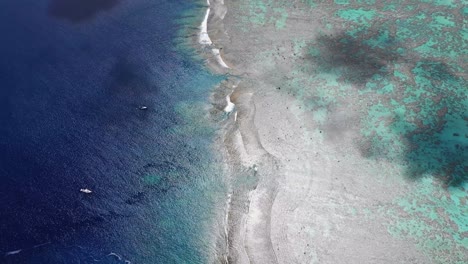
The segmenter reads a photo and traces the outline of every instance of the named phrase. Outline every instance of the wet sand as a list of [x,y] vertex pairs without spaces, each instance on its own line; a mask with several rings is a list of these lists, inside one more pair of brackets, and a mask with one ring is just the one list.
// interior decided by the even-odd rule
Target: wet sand
[[[310,11],[310,15],[304,16],[303,10],[310,8],[301,1],[292,1],[287,9],[289,21],[280,32],[275,21],[265,23],[260,27],[243,28],[246,1],[211,0],[207,31],[213,43],[203,49],[219,49],[223,63],[215,56],[211,56],[209,50],[204,52],[209,66],[215,72],[227,74],[229,78],[218,87],[213,97],[214,104],[220,111],[228,109],[229,117],[222,133],[222,144],[229,162],[232,185],[227,217],[227,244],[222,262],[241,263],[435,263],[421,249],[414,240],[392,236],[389,231],[389,223],[382,211],[395,203],[395,199],[411,191],[411,185],[403,179],[401,169],[386,160],[370,160],[363,157],[362,149],[355,144],[361,139],[360,131],[361,103],[355,98],[345,98],[332,109],[327,109],[329,113],[323,121],[318,112],[306,111],[303,103],[298,98],[297,90],[289,89],[283,84],[295,78],[293,71],[297,65],[306,63],[310,56],[303,50],[297,50],[295,39],[314,38],[325,31],[321,14],[326,13],[318,8]],[[351,89],[359,89],[358,84],[351,84]],[[306,89],[317,89],[313,86]]]

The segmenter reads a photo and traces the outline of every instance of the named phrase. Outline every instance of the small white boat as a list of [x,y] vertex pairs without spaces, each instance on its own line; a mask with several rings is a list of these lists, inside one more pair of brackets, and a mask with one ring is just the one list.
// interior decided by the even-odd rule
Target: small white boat
[[141,110],[146,110],[149,108],[145,106],[139,106],[138,109]]
[[80,188],[80,192],[82,192],[88,194],[92,193],[92,191],[91,190],[86,188],[82,188],[81,190]]

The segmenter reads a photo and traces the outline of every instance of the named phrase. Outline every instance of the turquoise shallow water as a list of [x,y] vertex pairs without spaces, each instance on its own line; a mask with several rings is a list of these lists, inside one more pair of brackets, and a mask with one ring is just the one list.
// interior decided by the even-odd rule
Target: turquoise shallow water
[[[306,106],[324,121],[328,113],[350,98],[356,104],[350,107],[359,111],[360,140],[358,144],[364,158],[375,161],[385,160],[400,168],[411,183],[411,192],[395,200],[394,204],[380,207],[377,212],[367,212],[363,214],[372,219],[373,214],[384,216],[387,220],[388,232],[398,238],[415,240],[418,246],[437,263],[465,263],[468,246],[468,211],[467,207],[468,173],[468,85],[467,78],[468,56],[467,13],[462,1],[337,1],[333,4],[316,1],[307,1],[312,6],[324,8],[334,19],[324,16],[321,20],[324,26],[322,35],[310,43],[298,42],[310,55],[312,64],[301,69],[300,78],[309,70],[314,69],[314,76],[306,78],[303,82],[317,84],[321,87],[317,93],[319,100],[309,94],[304,96]],[[311,96],[314,100],[307,101]]]
[[372,106],[364,109],[362,124],[363,152],[370,158],[383,158],[405,162],[408,177],[417,178],[429,175],[442,179],[449,186],[462,186],[468,179],[468,156],[467,113],[468,105],[466,72],[467,54],[466,16],[460,3],[447,1],[433,2],[368,2],[350,3],[343,1],[329,7],[331,13],[342,21],[340,25],[332,25],[325,21],[327,26],[338,29],[340,33],[330,36],[324,35],[310,45],[310,54],[320,64],[319,69],[324,73],[335,75],[342,84],[359,85],[359,91],[344,90],[337,96],[354,96]]
[[[395,175],[381,174],[409,189],[408,193],[396,198],[391,204],[379,206],[378,210],[371,208],[358,212],[360,217],[371,220],[383,217],[388,233],[397,238],[413,240],[423,252],[437,263],[465,263],[468,249],[468,85],[467,77],[468,61],[468,37],[466,1],[440,0],[436,1],[320,0],[303,0],[304,8],[294,10],[293,18],[287,11],[291,4],[287,1],[257,0],[243,3],[242,8],[246,15],[240,24],[246,28],[253,27],[257,29],[274,24],[279,33],[292,27],[298,17],[314,17],[318,31],[317,35],[295,37],[292,41],[294,53],[302,55],[291,71],[283,73],[289,77],[281,86],[281,90],[297,97],[300,110],[311,114],[319,128],[311,134],[326,137],[331,134],[344,135],[346,131],[333,131],[327,122],[338,111],[353,113],[352,119],[358,128],[356,146],[360,151],[360,158],[376,164],[380,162],[391,165]],[[258,56],[267,68],[274,69],[276,63],[271,59],[279,51],[267,50]]]

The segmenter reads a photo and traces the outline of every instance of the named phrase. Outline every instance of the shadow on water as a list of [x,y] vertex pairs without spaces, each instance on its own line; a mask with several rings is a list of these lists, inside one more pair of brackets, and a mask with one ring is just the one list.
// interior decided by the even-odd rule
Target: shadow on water
[[121,98],[123,99],[132,98],[135,100],[145,100],[150,94],[159,92],[159,88],[155,82],[151,78],[151,73],[148,65],[144,62],[140,60],[130,59],[122,57],[112,66],[112,68],[108,75],[109,83],[107,88],[108,96]]
[[76,23],[89,19],[95,16],[99,12],[111,9],[119,3],[119,0],[51,0],[48,10],[49,15],[54,17],[66,19]]
[[462,186],[468,179],[468,134],[463,134],[467,129],[467,125],[468,119],[459,118],[458,121],[455,116],[447,116],[440,118],[440,125],[433,126],[423,129],[417,129],[405,135],[409,149],[405,154],[405,158],[407,163],[407,175],[411,178],[416,179],[428,174],[441,179],[448,186]]
[[323,35],[317,38],[315,42],[310,48],[311,51],[309,59],[315,64],[317,64],[319,70],[325,72],[339,74],[343,82],[363,85],[373,76],[377,74],[385,75],[389,73],[388,66],[389,65],[403,59],[397,51],[399,47],[394,39],[390,37],[383,43],[382,48],[369,45],[360,39],[354,38],[346,34],[341,33],[333,35]]
[[[454,74],[454,70],[444,63],[432,61],[420,61],[415,63],[412,71],[416,84],[416,88],[423,89],[424,93],[420,95],[410,93],[405,99],[414,99],[415,103],[411,106],[399,102],[401,106],[406,107],[407,111],[396,116],[390,127],[394,135],[403,135],[407,143],[408,150],[403,154],[408,165],[407,176],[416,179],[428,174],[441,179],[448,186],[462,186],[468,179],[468,122],[466,94],[466,88],[468,84],[463,78]],[[410,112],[417,112],[414,118],[410,116]]]
[[[101,93],[86,104],[86,115],[93,115],[89,118],[99,118],[101,123],[113,126],[117,124],[121,126],[125,124],[128,126],[133,125],[136,130],[141,129],[146,124],[138,122],[149,119],[148,113],[158,111],[159,107],[157,104],[159,100],[165,100],[160,98],[160,89],[159,85],[151,75],[151,69],[144,61],[137,59],[130,59],[123,56],[118,58],[105,75],[105,80],[103,84],[104,89]],[[138,110],[139,106],[146,106],[151,110],[145,111]],[[99,112],[99,116],[94,114]],[[94,111],[87,111],[90,109]]]
[[[407,177],[414,180],[430,175],[444,182],[446,186],[462,186],[468,179],[468,116],[466,111],[468,104],[466,93],[467,82],[456,69],[444,62],[443,58],[439,61],[418,59],[414,53],[403,57],[401,50],[406,50],[404,44],[399,43],[391,37],[381,38],[379,32],[358,38],[345,34],[321,36],[308,46],[310,53],[310,64],[319,72],[336,75],[338,80],[344,84],[352,84],[359,89],[364,89],[368,83],[374,82],[374,89],[358,95],[368,103],[368,116],[364,118],[372,121],[369,126],[368,137],[362,139],[361,149],[364,157],[374,159],[383,158],[405,164]],[[395,63],[406,64],[411,70],[407,73],[404,81],[394,78]],[[382,92],[384,82],[392,84],[395,88],[389,92]],[[382,107],[377,114],[371,112],[377,101]]]

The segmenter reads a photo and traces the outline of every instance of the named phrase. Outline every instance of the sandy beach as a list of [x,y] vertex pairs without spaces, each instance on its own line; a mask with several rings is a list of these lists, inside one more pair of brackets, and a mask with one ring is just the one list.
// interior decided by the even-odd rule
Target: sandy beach
[[[428,200],[408,195],[427,183],[407,180],[404,169],[395,158],[367,158],[368,143],[363,135],[364,112],[375,103],[375,96],[361,96],[364,84],[360,81],[344,81],[321,71],[310,46],[318,39],[330,38],[329,46],[333,47],[343,35],[338,27],[330,27],[327,23],[340,23],[339,19],[331,16],[335,10],[327,4],[311,6],[304,1],[250,1],[210,0],[206,32],[211,40],[202,42],[207,64],[214,72],[227,74],[228,78],[214,91],[213,100],[216,109],[229,113],[220,142],[229,161],[232,186],[227,214],[227,245],[221,262],[232,263],[459,263],[468,257],[464,242],[455,241],[452,234],[443,227],[453,220],[430,222],[430,230],[415,231],[418,217],[424,218],[424,214],[414,214],[402,207],[401,201],[418,204],[429,204],[429,210],[436,210],[437,205]],[[429,240],[421,237],[428,235],[445,238],[445,248],[430,253]],[[373,78],[368,75],[374,69],[355,61],[357,70],[349,73],[362,79]],[[386,63],[393,54],[385,55],[376,54],[373,58],[372,64]],[[401,72],[411,72],[410,63],[400,65]],[[451,196],[443,188],[434,192],[441,196]],[[334,49],[328,47],[319,52],[324,57]],[[334,83],[334,87],[326,85],[315,76]],[[437,181],[430,181],[428,185],[439,186]],[[413,223],[413,226],[402,227],[403,223]],[[440,211],[438,217],[444,218],[445,212]],[[465,235],[459,225],[456,230]],[[346,96],[339,95],[346,88]],[[324,104],[325,98],[332,98]]]

